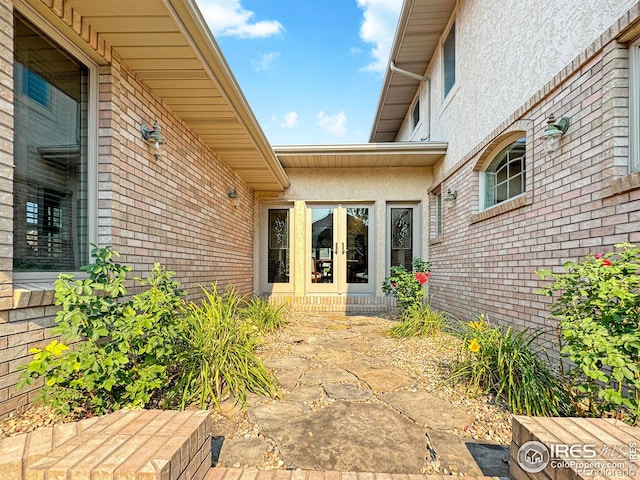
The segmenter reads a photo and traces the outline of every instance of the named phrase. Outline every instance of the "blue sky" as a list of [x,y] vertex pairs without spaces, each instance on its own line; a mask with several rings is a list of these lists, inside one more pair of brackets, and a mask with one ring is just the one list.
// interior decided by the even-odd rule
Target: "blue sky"
[[314,2],[299,0],[196,0],[253,111],[271,144],[326,144],[367,143],[402,0],[322,0]]

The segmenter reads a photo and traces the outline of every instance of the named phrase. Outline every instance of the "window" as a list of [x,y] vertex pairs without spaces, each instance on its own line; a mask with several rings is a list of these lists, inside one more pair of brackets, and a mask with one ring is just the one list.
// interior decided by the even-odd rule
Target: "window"
[[23,77],[23,93],[44,107],[49,107],[49,93],[50,95],[49,83],[36,73],[30,70],[25,70]]
[[420,119],[420,101],[421,100],[417,99],[414,105],[412,112],[412,128],[414,129],[418,126]]
[[390,266],[403,266],[410,271],[412,270],[412,263],[414,256],[414,229],[413,208],[409,207],[396,208],[390,207],[390,237],[391,242],[390,261]]
[[439,191],[434,197],[434,225],[433,238],[439,237],[442,233],[442,196]]
[[28,20],[16,12],[14,26],[14,86],[15,90],[14,179],[14,268],[16,272],[41,271],[75,271],[88,260],[88,153],[89,69],[52,40]]
[[268,254],[268,265],[267,269],[268,283],[289,283],[290,279],[290,255],[289,232],[289,209],[283,208],[279,209],[268,209],[268,227],[269,231]]
[[444,89],[444,98],[448,95],[455,83],[456,72],[455,37],[455,22],[451,27],[443,46],[443,65],[444,77],[443,81]]
[[633,44],[630,48],[630,142],[630,157],[629,166],[630,172],[640,171],[640,41]]
[[525,177],[526,165],[525,161],[526,143],[526,138],[520,138],[503,149],[493,160],[484,173],[484,209],[488,208],[525,193]]

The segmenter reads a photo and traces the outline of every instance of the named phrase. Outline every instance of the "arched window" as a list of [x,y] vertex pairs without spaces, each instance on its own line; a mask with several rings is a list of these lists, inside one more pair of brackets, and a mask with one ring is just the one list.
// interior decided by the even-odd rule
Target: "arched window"
[[525,161],[526,143],[526,139],[523,137],[510,144],[505,148],[493,159],[484,173],[484,209],[488,208],[525,193],[525,177],[526,165]]

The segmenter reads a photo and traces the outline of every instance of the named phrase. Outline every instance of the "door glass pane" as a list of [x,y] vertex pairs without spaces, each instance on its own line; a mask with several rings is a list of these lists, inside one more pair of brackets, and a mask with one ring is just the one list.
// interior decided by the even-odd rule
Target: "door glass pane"
[[290,260],[289,237],[289,209],[270,209],[268,214],[269,234],[268,257],[268,283],[289,283]]
[[412,241],[413,237],[413,221],[412,216],[413,212],[413,208],[391,208],[391,266],[404,266],[408,271],[412,271],[413,249]]
[[334,210],[329,208],[311,208],[312,221],[311,266],[312,283],[334,283],[334,258],[333,254],[334,236]]
[[368,250],[369,208],[347,208],[346,229],[347,227],[346,238],[347,245],[346,254],[347,270],[346,268],[347,283],[369,283],[368,266]]

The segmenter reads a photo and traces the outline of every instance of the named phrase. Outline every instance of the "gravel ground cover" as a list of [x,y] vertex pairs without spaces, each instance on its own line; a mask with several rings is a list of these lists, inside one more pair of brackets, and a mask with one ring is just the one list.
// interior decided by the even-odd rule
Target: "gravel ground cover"
[[[511,440],[511,415],[507,408],[490,395],[482,395],[468,390],[466,385],[447,383],[448,369],[460,348],[457,338],[442,333],[430,338],[390,339],[372,347],[372,353],[379,357],[388,357],[390,365],[417,379],[414,389],[426,391],[461,408],[476,419],[464,428],[450,432],[462,438],[485,440],[507,446]],[[251,422],[245,412],[229,400],[222,403],[222,411],[214,414],[214,429],[226,440],[260,438],[268,445],[258,467],[265,469],[285,469],[289,467],[280,457],[277,446],[272,440],[261,435],[257,426]],[[44,406],[32,406],[23,412],[17,413],[0,420],[0,438],[31,431],[65,421],[76,420],[83,415],[63,419]],[[294,344],[291,339],[299,325],[308,323],[310,314],[294,313],[288,327],[267,337],[258,354],[265,360],[291,354]],[[394,324],[389,318],[380,316],[367,318],[376,330],[384,331]],[[457,474],[434,462],[425,468],[425,473],[443,473]],[[331,399],[323,398],[310,408],[322,408]],[[350,318],[334,314],[331,319],[339,322]],[[249,402],[266,401],[250,395]],[[317,318],[321,318],[320,314],[311,314]]]

